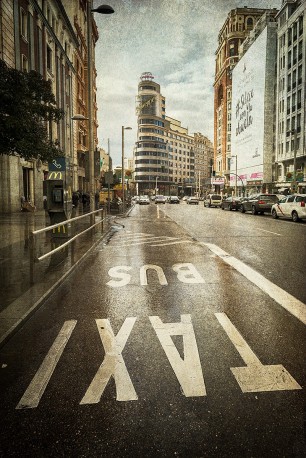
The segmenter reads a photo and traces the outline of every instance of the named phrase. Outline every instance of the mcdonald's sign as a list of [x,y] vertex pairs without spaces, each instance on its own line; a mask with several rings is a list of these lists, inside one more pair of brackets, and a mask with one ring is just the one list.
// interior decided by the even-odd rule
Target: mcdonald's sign
[[48,174],[47,179],[50,180],[64,180],[64,173],[60,171],[49,171]]

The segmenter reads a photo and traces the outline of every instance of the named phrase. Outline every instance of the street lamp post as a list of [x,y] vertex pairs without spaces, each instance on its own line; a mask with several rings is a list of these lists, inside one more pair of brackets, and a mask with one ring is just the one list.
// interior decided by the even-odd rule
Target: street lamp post
[[87,29],[87,61],[88,101],[88,127],[89,171],[90,204],[90,211],[93,211],[95,208],[95,200],[94,196],[95,192],[94,167],[94,149],[93,126],[93,88],[92,65],[92,13],[95,12],[102,14],[110,14],[114,13],[113,8],[107,5],[102,5],[96,8],[97,9],[92,9],[92,0],[87,0],[87,22],[88,20]]
[[124,132],[125,130],[129,130],[133,129],[130,127],[126,127],[122,126],[122,172],[121,170],[122,178],[122,211],[124,214],[125,208],[125,178],[124,158]]
[[156,198],[158,188],[157,187],[157,181],[159,177],[160,176],[156,176],[156,180],[155,191],[155,196]]
[[235,158],[235,196],[237,196],[237,175],[238,177],[237,172],[237,155],[233,155],[230,157]]
[[293,192],[297,192],[297,188],[296,171],[296,151],[297,133],[297,129],[295,128],[291,130],[291,136],[293,133],[294,137],[294,148],[293,167],[293,175],[292,188]]

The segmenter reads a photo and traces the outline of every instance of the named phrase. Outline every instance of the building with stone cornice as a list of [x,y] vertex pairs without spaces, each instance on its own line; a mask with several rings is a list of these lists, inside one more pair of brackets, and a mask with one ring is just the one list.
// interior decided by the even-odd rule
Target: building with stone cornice
[[266,12],[277,13],[276,9],[271,10],[254,8],[243,7],[234,9],[230,11],[218,35],[218,47],[216,51],[216,60],[214,90],[214,168],[215,172],[219,177],[219,185],[216,185],[216,190],[225,190],[230,184],[229,180],[231,153],[231,130],[232,108],[232,71],[239,59],[239,48],[260,17]]

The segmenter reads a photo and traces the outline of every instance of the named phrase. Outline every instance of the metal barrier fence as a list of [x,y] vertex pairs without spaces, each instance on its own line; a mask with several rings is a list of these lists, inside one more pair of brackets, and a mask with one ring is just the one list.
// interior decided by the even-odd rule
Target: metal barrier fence
[[[34,267],[35,263],[38,263],[43,260],[57,252],[63,249],[71,244],[71,259],[74,264],[74,246],[73,242],[78,238],[94,228],[100,224],[101,224],[101,235],[103,232],[104,222],[107,218],[107,212],[106,208],[101,208],[101,209],[93,211],[77,217],[72,218],[50,226],[35,231],[31,231],[30,236],[30,283],[33,284],[34,282]],[[86,218],[90,217],[90,226],[81,232],[75,235],[61,245],[38,257],[36,255],[36,237],[40,234],[45,233],[61,226],[66,226],[72,223],[82,219]],[[101,213],[102,213],[101,218],[98,222],[94,222],[95,215]]]

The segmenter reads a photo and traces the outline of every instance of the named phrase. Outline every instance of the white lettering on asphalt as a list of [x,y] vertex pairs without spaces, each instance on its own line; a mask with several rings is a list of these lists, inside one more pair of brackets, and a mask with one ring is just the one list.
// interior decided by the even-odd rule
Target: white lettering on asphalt
[[[163,323],[158,316],[151,316],[150,319],[152,325],[162,346],[186,397],[199,396],[206,396],[206,390],[202,370],[195,336],[190,315],[181,315],[181,323]],[[182,359],[171,338],[174,335],[181,335],[183,339],[184,359]]]
[[186,283],[198,284],[205,283],[204,279],[201,276],[192,263],[180,263],[178,264],[174,264],[172,267],[175,272],[177,272],[177,277],[181,282]]
[[302,322],[306,325],[306,305],[296,298],[268,280],[262,275],[241,261],[233,257],[214,244],[206,243],[202,243],[202,245],[206,246],[226,263],[230,265],[254,284],[267,294],[290,313],[300,320]]
[[150,265],[145,265],[140,268],[140,283],[143,287],[144,286],[148,285],[147,276],[147,270],[151,269],[156,271],[160,285],[167,285],[168,283],[162,268],[156,265],[148,264]]
[[123,272],[121,271],[128,271],[132,269],[132,267],[130,266],[117,266],[110,269],[109,268],[108,274],[112,277],[122,279],[120,280],[111,280],[106,283],[108,286],[117,287],[125,286],[129,283],[131,279],[131,275]]
[[231,322],[225,313],[216,313],[215,315],[221,325],[243,360],[247,366],[230,368],[239,385],[243,393],[248,392],[276,391],[283,390],[292,390],[301,389],[300,385],[295,380],[282,365],[263,365],[251,349],[242,336]]
[[58,335],[31,382],[21,399],[16,408],[17,409],[35,408],[37,407],[51,377],[57,364],[68,341],[73,331],[77,321],[72,320],[70,321],[66,321],[62,327]]
[[108,319],[97,319],[96,321],[100,336],[105,352],[105,357],[95,376],[80,403],[81,404],[89,404],[98,403],[111,376],[114,377],[116,388],[116,397],[117,401],[126,401],[137,400],[138,398],[134,388],[122,356],[122,352],[137,318],[135,317],[130,317],[125,320],[116,337]]
[[[172,265],[172,269],[177,273],[177,277],[180,282],[190,284],[201,284],[205,283],[205,281],[192,263],[181,263]],[[119,280],[112,279],[106,283],[108,286],[115,287],[120,287],[125,286],[130,283],[131,275],[121,271],[128,271],[132,269],[132,266],[117,266],[111,268],[108,272],[109,276],[114,278],[118,278]],[[147,272],[149,269],[156,271],[160,285],[168,285],[168,283],[165,275],[163,269],[159,266],[150,264],[140,267],[140,282],[141,286],[148,286]]]

